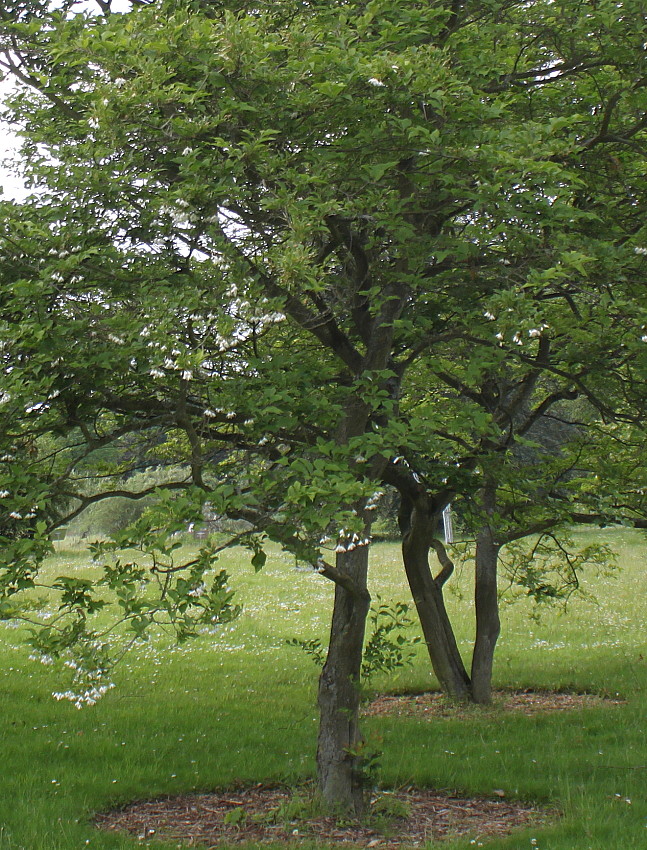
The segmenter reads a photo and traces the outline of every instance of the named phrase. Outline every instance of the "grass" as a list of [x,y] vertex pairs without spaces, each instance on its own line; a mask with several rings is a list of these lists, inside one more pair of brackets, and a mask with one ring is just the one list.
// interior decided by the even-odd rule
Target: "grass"
[[[315,699],[317,669],[302,651],[284,645],[287,637],[326,639],[332,589],[321,578],[296,571],[287,555],[275,554],[257,576],[239,552],[222,558],[246,611],[236,623],[180,647],[161,640],[135,651],[117,672],[117,687],[94,707],[78,711],[72,705],[50,699],[61,684],[49,669],[31,661],[16,629],[0,628],[0,850],[99,850],[142,846],[136,838],[97,832],[90,822],[91,813],[137,799],[254,781],[296,781],[312,775],[317,721]],[[536,623],[526,602],[504,607],[502,637],[496,660],[496,684],[503,687],[564,688],[621,695],[626,704],[530,717],[475,711],[462,718],[372,717],[365,722],[365,733],[382,751],[382,782],[387,786],[409,783],[487,795],[501,788],[508,798],[558,803],[565,815],[556,825],[488,842],[487,847],[551,850],[609,850],[647,847],[647,827],[645,722],[647,546],[639,532],[614,530],[598,534],[617,551],[622,572],[586,586],[597,597],[574,601],[566,613],[550,610]],[[408,599],[396,546],[378,544],[372,557],[372,592],[388,600]],[[394,677],[377,678],[370,687],[381,692],[422,691],[435,686],[421,646],[413,666]],[[473,612],[469,599],[470,575],[467,566],[458,577],[464,598],[448,597],[461,648],[467,655]],[[72,563],[81,573],[92,572],[86,555],[62,546],[48,567],[56,575]],[[443,845],[449,850],[475,846],[465,840]]]

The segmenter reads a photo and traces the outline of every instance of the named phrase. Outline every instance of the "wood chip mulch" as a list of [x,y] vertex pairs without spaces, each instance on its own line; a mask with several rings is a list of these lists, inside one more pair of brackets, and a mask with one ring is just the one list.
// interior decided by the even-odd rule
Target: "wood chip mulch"
[[122,809],[97,815],[95,821],[100,828],[110,830],[125,830],[137,836],[142,843],[158,838],[176,840],[184,847],[201,846],[212,848],[230,844],[284,842],[295,844],[304,838],[332,845],[390,850],[406,847],[416,847],[426,842],[461,836],[470,837],[477,846],[492,837],[506,835],[516,829],[541,824],[556,817],[556,812],[502,799],[463,798],[430,790],[404,789],[393,795],[408,808],[408,816],[391,820],[383,831],[372,825],[322,816],[286,820],[276,816],[276,809],[292,800],[293,792],[289,789],[259,785],[248,788],[135,803]]
[[538,690],[510,691],[499,690],[493,692],[492,707],[458,705],[447,700],[441,692],[430,692],[418,694],[389,695],[381,696],[369,703],[364,710],[365,715],[427,716],[432,717],[474,718],[478,713],[498,711],[521,713],[528,716],[546,712],[569,711],[604,705],[617,705],[625,703],[622,699],[603,696],[598,694],[542,691]]

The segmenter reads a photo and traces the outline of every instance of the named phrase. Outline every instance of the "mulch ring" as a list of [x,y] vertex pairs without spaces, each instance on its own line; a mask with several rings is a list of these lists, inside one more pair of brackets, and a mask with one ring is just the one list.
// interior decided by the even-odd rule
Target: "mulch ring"
[[531,715],[547,712],[568,711],[597,706],[623,704],[625,700],[588,693],[577,693],[534,690],[512,691],[499,690],[493,692],[492,707],[473,706],[452,703],[440,692],[380,696],[368,704],[364,709],[365,715],[381,715],[447,717],[459,718],[468,716],[472,717],[477,713],[494,709]]
[[395,850],[402,847],[416,847],[426,842],[462,836],[469,837],[477,847],[490,837],[507,835],[513,830],[534,825],[538,826],[557,816],[556,812],[502,799],[464,798],[431,790],[403,789],[394,794],[379,795],[371,803],[371,809],[383,807],[393,813],[399,809],[407,815],[375,823],[379,818],[370,818],[370,825],[311,813],[291,820],[284,815],[295,799],[293,790],[261,785],[209,794],[181,796],[134,803],[122,809],[97,815],[94,823],[107,830],[127,830],[143,841],[157,838],[182,842],[184,846],[202,845],[210,848],[226,844],[285,842],[295,844],[305,838],[329,844]]

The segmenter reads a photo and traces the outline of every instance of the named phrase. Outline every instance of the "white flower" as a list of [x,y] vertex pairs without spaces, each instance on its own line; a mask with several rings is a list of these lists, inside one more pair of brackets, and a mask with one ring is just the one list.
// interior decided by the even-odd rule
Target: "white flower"
[[158,378],[163,378],[165,377],[165,373],[161,370],[156,368],[152,368],[149,373],[151,377]]
[[21,513],[14,511],[8,515],[12,518],[17,519],[19,520],[23,518]]
[[226,414],[226,418],[229,420],[233,420],[236,416],[236,413],[232,411],[231,411]]
[[380,80],[376,78],[370,78],[368,81],[369,84],[376,87],[385,87],[385,83]]
[[540,336],[541,334],[541,330],[537,328],[533,328],[528,331],[528,336],[532,338],[536,338]]
[[108,340],[118,345],[123,345],[124,343],[124,339],[111,333],[108,336]]
[[642,255],[647,256],[647,247],[636,247],[635,246],[634,251],[637,255]]
[[484,314],[484,317],[489,320],[491,321],[496,319],[495,315],[488,311],[487,310]]
[[505,338],[504,337],[503,333],[500,332],[495,335],[495,337],[500,341],[501,341]]
[[187,381],[191,381],[193,377],[193,375],[192,371],[188,370],[183,370],[182,374],[182,378]]
[[642,343],[643,342],[647,342],[647,335],[643,335],[641,338]]
[[204,413],[203,415],[207,418],[216,418],[217,416],[217,412],[212,409],[205,409]]
[[0,490],[0,498],[5,498],[9,496],[10,495],[10,491],[6,490],[2,490],[1,492]]

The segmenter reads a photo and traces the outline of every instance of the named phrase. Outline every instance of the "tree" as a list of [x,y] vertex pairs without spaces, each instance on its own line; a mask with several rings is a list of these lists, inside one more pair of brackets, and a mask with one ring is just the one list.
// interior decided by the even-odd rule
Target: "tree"
[[[171,535],[210,503],[217,512],[249,522],[241,540],[261,567],[263,539],[274,539],[336,583],[329,653],[321,678],[318,765],[322,794],[328,803],[359,811],[362,799],[357,690],[367,608],[368,543],[376,489],[386,480],[400,491],[405,567],[439,663],[440,681],[459,697],[469,689],[444,611],[440,581],[429,579],[430,523],[451,496],[486,495],[477,465],[493,457],[506,426],[495,409],[464,411],[441,392],[425,410],[411,402],[419,374],[444,384],[457,364],[460,396],[493,373],[515,368],[529,387],[543,371],[586,395],[607,385],[618,398],[617,380],[640,361],[640,334],[631,339],[626,357],[614,360],[619,330],[603,343],[586,328],[582,305],[603,317],[608,276],[622,277],[619,314],[641,323],[633,294],[641,235],[638,148],[645,128],[638,4],[628,3],[620,20],[615,4],[601,3],[585,13],[571,3],[399,3],[295,4],[136,2],[128,14],[113,14],[107,1],[96,15],[24,1],[3,9],[4,68],[24,84],[10,108],[25,132],[25,169],[38,192],[27,205],[5,205],[1,302],[4,420],[2,440],[13,460],[1,475],[12,522],[4,532],[6,596],[34,585],[49,533],[75,513],[107,497],[138,499],[157,493],[158,504],[102,551],[116,550],[104,581],[122,590],[122,613],[136,636],[163,615],[185,636],[197,620],[232,616],[224,578],[202,589],[218,547],[206,544],[196,559],[179,564]],[[86,615],[97,607],[96,589],[70,582],[58,588],[70,625],[45,631],[42,646],[60,650],[97,641]],[[548,311],[560,342],[556,360],[517,345],[503,321],[520,333],[538,329]],[[163,485],[138,491],[114,484],[148,456],[177,471]],[[457,441],[479,450],[447,480],[444,447]],[[101,467],[100,451],[137,440],[137,460]],[[584,343],[595,337],[601,370],[580,375]],[[586,169],[603,160],[608,178],[602,198]],[[399,457],[426,457],[428,485],[412,463],[404,473]],[[159,596],[145,599],[135,590],[144,578],[158,584]],[[123,562],[116,548],[139,546],[142,563]],[[569,347],[568,322],[577,317],[577,343]],[[335,563],[327,561],[325,537],[332,532]]]

